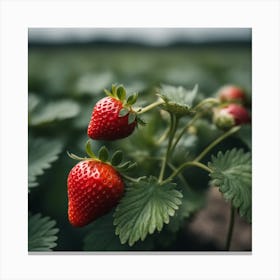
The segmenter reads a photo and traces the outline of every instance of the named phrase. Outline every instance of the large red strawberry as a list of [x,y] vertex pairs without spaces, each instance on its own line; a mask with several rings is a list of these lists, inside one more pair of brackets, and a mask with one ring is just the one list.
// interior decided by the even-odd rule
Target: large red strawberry
[[77,227],[85,226],[97,218],[110,211],[119,201],[123,194],[124,188],[124,184],[120,175],[111,165],[94,159],[89,159],[80,162],[73,167],[68,176],[67,184],[68,186],[68,217],[71,224]]
[[97,102],[93,109],[91,119],[88,126],[87,133],[90,138],[97,140],[114,140],[124,138],[130,135],[134,130],[138,119],[136,113],[132,109],[131,105],[135,103],[138,95],[132,95],[126,101],[126,92],[123,86],[118,86],[112,85],[112,92],[105,91],[109,97],[106,97]]
[[233,126],[238,125],[249,123],[251,119],[249,114],[246,108],[240,105],[232,103],[224,107],[215,109],[214,114],[214,121],[217,126],[221,128],[229,128]]
[[233,85],[225,85],[219,89],[218,94],[219,99],[223,102],[232,102],[243,103],[246,101],[246,97],[245,93],[243,89],[237,86]]

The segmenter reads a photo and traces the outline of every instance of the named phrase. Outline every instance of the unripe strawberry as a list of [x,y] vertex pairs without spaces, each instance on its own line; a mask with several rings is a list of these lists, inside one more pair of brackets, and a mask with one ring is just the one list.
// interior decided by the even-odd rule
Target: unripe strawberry
[[218,96],[221,102],[227,102],[240,103],[244,103],[246,99],[246,96],[244,90],[234,85],[226,85],[219,89],[218,94]]
[[233,126],[248,123],[250,122],[250,116],[248,112],[245,107],[242,106],[237,104],[230,104],[226,106],[221,108],[216,108],[214,111],[213,119],[215,124],[220,128],[225,129],[233,127]]
[[120,175],[111,165],[103,162],[92,159],[88,159],[80,162],[73,167],[68,176],[67,184],[68,186],[68,216],[70,223],[74,226],[79,227],[84,226],[110,211],[119,201],[123,194],[124,188],[124,184]]

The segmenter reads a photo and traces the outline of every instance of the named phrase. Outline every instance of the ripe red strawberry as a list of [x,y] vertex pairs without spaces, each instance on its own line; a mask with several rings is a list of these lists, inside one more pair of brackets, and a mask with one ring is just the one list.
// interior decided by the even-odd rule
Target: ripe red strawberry
[[124,188],[124,184],[120,175],[111,165],[95,159],[88,159],[80,162],[73,167],[68,176],[67,184],[68,186],[68,217],[71,224],[77,227],[85,226],[94,220],[110,211],[119,201],[123,194]]
[[221,128],[229,128],[235,125],[239,125],[249,123],[250,121],[250,116],[248,112],[245,107],[242,106],[237,104],[230,104],[226,106],[221,108],[216,109],[214,113],[214,121],[217,126]]
[[221,102],[231,102],[244,103],[246,99],[246,96],[244,90],[234,85],[227,85],[220,88],[220,90],[218,92],[218,96]]
[[129,114],[134,112],[128,110],[123,112],[127,112],[125,116],[120,116],[120,110],[124,109],[123,102],[113,97],[106,97],[97,102],[94,108],[91,119],[89,123],[87,132],[89,137],[93,139],[100,140],[114,140],[124,138],[128,136],[133,132],[137,122],[135,116],[133,121],[129,123]]

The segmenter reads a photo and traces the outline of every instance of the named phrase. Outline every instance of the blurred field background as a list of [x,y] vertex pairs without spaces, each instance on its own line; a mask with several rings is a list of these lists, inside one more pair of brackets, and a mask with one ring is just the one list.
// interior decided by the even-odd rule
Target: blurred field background
[[[86,132],[92,109],[97,100],[104,96],[103,88],[111,88],[112,83],[121,83],[131,92],[139,92],[139,105],[145,105],[155,100],[155,88],[164,83],[191,89],[198,83],[200,97],[214,96],[219,87],[225,84],[235,84],[245,88],[247,95],[249,108],[251,99],[251,31],[247,29],[151,29],[129,29],[88,29],[84,30],[44,29],[29,29],[28,75],[29,107],[29,169],[35,173],[30,178],[28,201],[29,211],[34,214],[41,213],[54,219],[59,230],[56,251],[81,251],[85,249],[84,244],[85,237],[91,229],[91,225],[81,229],[72,228],[67,219],[67,174],[76,163],[66,155],[66,150],[84,156],[84,145],[87,139]],[[170,241],[156,244],[153,250],[192,251],[222,250],[228,218],[228,206],[214,189],[205,193],[209,199],[202,210],[190,217],[174,238]],[[153,143],[164,130],[164,121],[159,120],[159,112],[155,111],[144,116],[147,126],[139,129],[129,139],[104,144],[112,150],[119,148],[123,149],[128,158],[138,159],[141,167],[138,175],[158,173],[158,163],[142,159],[144,155],[156,155],[161,152],[153,150]],[[193,152],[200,150],[219,134],[211,123],[201,122],[196,128],[198,133],[195,139],[188,139],[178,147],[177,158],[182,156],[181,149]],[[251,250],[251,227],[240,218],[233,242],[232,250]],[[200,189],[207,190],[208,177],[197,170],[189,169],[187,177],[192,185]],[[237,139],[230,139],[218,147],[217,150],[232,146],[240,146],[247,150],[251,148]],[[39,174],[38,167],[46,154],[53,158],[51,165]],[[92,142],[94,151],[104,143],[100,142]]]

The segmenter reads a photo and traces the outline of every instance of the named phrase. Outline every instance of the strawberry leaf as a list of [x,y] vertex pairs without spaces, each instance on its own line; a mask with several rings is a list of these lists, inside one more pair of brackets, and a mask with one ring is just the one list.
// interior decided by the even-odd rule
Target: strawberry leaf
[[154,249],[154,245],[152,240],[146,240],[143,242],[139,242],[132,247],[127,244],[121,244],[119,239],[117,235],[115,234],[115,230],[113,224],[113,217],[111,212],[93,222],[91,226],[89,231],[84,240],[84,250],[87,251],[132,251],[130,250],[137,251],[145,251]]
[[161,231],[164,224],[168,224],[170,220],[170,216],[173,216],[181,203],[182,194],[178,191],[174,189],[175,185],[174,183],[168,183],[160,185],[155,177],[150,177],[148,178],[142,179],[128,187],[124,196],[117,207],[114,216],[114,225],[116,225],[116,233],[119,237],[122,244],[127,243],[131,246],[138,240],[144,240],[148,234],[153,234],[156,230]]
[[38,176],[43,174],[45,169],[51,168],[51,163],[57,160],[59,155],[62,150],[62,145],[59,141],[40,138],[34,139],[33,137],[29,137],[28,146],[28,186],[29,188],[37,186],[38,184],[36,180]]
[[51,102],[45,105],[39,111],[39,108],[32,113],[29,117],[29,124],[33,126],[38,126],[51,123],[54,122],[72,118],[76,116],[77,116],[80,111],[80,108],[78,104],[72,101],[67,100],[63,100],[61,101]]
[[28,218],[28,251],[52,251],[52,247],[53,248],[57,246],[56,242],[57,238],[56,234],[58,233],[59,229],[55,227],[56,223],[56,221],[52,220],[48,217],[44,217],[39,213],[40,214],[32,215],[30,214]]
[[191,109],[193,105],[193,103],[197,95],[198,90],[198,86],[195,86],[193,90],[187,90],[184,88],[180,86],[181,87],[176,87],[168,85],[162,85],[159,91],[158,96],[165,101],[165,103],[161,105],[163,109],[178,116],[183,116],[192,114],[192,110]]
[[246,153],[242,150],[233,149],[224,153],[219,152],[216,157],[212,156],[212,162],[208,163],[209,168],[214,172],[210,173],[211,179],[211,185],[218,187],[220,191],[224,196],[226,200],[230,200],[235,208],[239,209],[240,216],[245,216],[248,221],[251,222],[252,202],[252,161],[250,153]]

